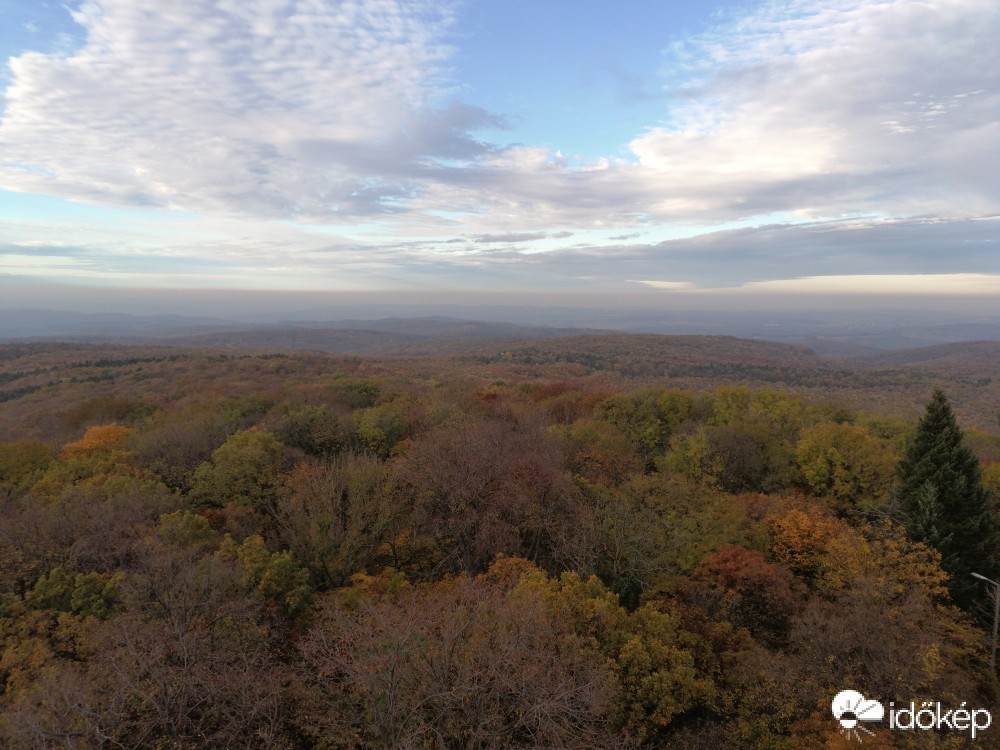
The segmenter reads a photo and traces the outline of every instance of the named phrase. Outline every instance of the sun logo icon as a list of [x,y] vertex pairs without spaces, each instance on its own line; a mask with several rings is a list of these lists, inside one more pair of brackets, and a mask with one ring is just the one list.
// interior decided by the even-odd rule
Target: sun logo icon
[[836,695],[832,703],[832,711],[833,715],[841,725],[841,733],[849,739],[853,736],[860,744],[862,740],[859,730],[873,737],[873,732],[864,727],[862,723],[881,721],[884,716],[884,707],[877,701],[865,699],[861,693],[853,690],[844,690]]

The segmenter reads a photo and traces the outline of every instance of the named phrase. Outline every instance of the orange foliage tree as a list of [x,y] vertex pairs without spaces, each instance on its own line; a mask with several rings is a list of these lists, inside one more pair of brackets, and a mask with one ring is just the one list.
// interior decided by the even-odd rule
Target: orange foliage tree
[[124,448],[127,439],[133,430],[117,423],[90,427],[79,440],[66,444],[60,454],[60,458],[86,458],[96,454],[107,453]]

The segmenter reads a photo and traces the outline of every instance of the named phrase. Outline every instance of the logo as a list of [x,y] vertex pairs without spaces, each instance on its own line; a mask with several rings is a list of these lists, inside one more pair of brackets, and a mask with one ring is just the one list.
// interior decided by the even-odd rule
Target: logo
[[861,693],[853,690],[844,690],[836,695],[832,703],[832,713],[841,726],[841,733],[849,739],[853,736],[858,742],[862,741],[859,730],[873,737],[873,732],[863,726],[864,723],[881,721],[884,717],[885,710],[881,703],[877,701],[865,699]]
[[833,716],[841,726],[840,733],[847,738],[862,742],[861,731],[874,738],[874,733],[863,725],[872,722],[881,722],[888,713],[889,730],[916,731],[946,731],[969,732],[972,739],[992,725],[992,715],[988,709],[967,708],[965,701],[957,708],[947,708],[937,701],[912,701],[899,707],[892,701],[888,702],[889,709],[887,713],[881,702],[868,699],[855,690],[844,690],[836,695],[831,705]]

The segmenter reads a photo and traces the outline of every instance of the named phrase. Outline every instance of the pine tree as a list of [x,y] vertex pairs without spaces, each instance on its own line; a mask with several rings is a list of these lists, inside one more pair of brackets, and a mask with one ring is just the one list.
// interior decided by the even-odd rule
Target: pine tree
[[942,566],[952,577],[950,589],[955,602],[965,609],[973,609],[982,598],[981,584],[971,577],[972,571],[995,579],[1000,558],[1000,534],[991,511],[988,495],[981,482],[981,473],[977,459],[963,443],[962,433],[944,393],[936,388],[904,457],[899,465],[900,482],[898,496],[907,531],[912,538],[937,548],[942,556]]

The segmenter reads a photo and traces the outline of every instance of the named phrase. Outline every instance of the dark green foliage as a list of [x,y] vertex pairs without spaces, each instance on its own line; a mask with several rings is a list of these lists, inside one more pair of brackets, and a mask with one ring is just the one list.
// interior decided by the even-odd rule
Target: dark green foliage
[[972,452],[964,445],[962,433],[944,393],[936,389],[899,468],[900,483],[898,495],[907,530],[912,538],[937,548],[942,556],[942,566],[952,577],[950,588],[955,601],[965,609],[972,609],[982,596],[979,584],[970,575],[974,572],[993,578],[999,573],[997,552],[1000,534],[989,508],[988,496],[982,484],[979,464]]
[[277,500],[279,477],[286,464],[285,450],[280,442],[268,433],[255,430],[245,430],[233,434],[212,454],[212,458],[198,467],[193,476],[190,497],[198,507],[222,507],[231,502],[251,508],[266,515],[273,515]]
[[655,457],[664,453],[670,436],[676,427],[692,416],[695,403],[694,395],[688,392],[664,389],[644,389],[622,394],[616,394],[602,401],[595,409],[595,415],[600,419],[614,425],[637,444],[639,453],[649,470],[653,469]]
[[62,414],[61,418],[66,425],[74,430],[86,425],[103,424],[114,422],[132,426],[141,424],[157,413],[158,407],[153,404],[116,397],[99,397],[90,399],[82,403]]
[[106,620],[114,611],[120,597],[118,589],[122,576],[118,575],[112,576],[95,573],[79,573],[73,576],[60,567],[55,567],[39,579],[26,598],[30,605],[37,609],[51,609]]
[[32,386],[26,386],[12,390],[4,391],[0,391],[0,403],[7,401],[14,400],[26,395],[33,393],[41,389],[41,386],[34,385]]
[[374,405],[381,394],[381,386],[376,382],[340,376],[336,379],[330,388],[331,393],[338,402],[353,408],[366,408]]
[[257,423],[260,419],[274,405],[274,399],[264,394],[251,394],[243,396],[233,396],[227,399],[220,411],[224,422],[233,430],[245,429],[250,426]]
[[277,438],[287,446],[301,450],[310,455],[320,457],[328,457],[338,453],[344,448],[346,436],[337,416],[324,407],[306,406],[289,410],[273,432]]
[[24,486],[30,485],[45,469],[53,458],[51,449],[45,444],[36,440],[23,440],[9,443],[0,443],[0,487],[5,486],[12,489],[19,489]]
[[372,407],[357,410],[354,418],[355,424],[354,435],[359,451],[385,459],[389,456],[394,446],[405,437],[405,427],[397,406],[391,402]]
[[927,481],[917,488],[910,504],[910,512],[907,522],[907,528],[911,538],[917,539],[934,548],[939,550],[947,548],[953,544],[954,535],[950,531],[950,524],[944,516],[944,508],[941,502],[938,490],[931,481]]

